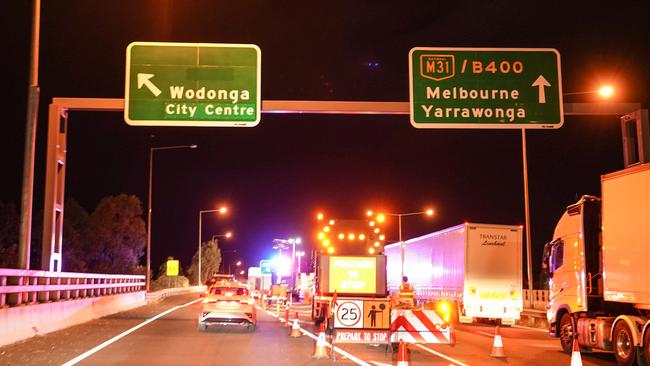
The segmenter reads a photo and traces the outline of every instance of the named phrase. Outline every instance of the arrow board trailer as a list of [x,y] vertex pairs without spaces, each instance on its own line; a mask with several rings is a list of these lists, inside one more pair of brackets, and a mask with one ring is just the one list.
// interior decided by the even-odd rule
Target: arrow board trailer
[[[438,309],[446,303],[453,303],[452,320],[457,319],[463,323],[471,323],[475,318],[495,319],[504,324],[514,324],[519,317],[523,307],[522,292],[522,226],[514,226],[487,224],[467,223],[405,241],[404,246],[404,274],[413,286],[416,302],[426,308]],[[387,280],[389,291],[397,292],[401,283],[401,245],[398,243],[385,246],[385,254],[387,258]]]

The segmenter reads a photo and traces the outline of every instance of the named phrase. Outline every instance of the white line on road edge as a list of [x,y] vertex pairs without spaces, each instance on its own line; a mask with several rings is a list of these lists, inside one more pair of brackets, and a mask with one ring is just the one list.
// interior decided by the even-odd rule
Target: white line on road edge
[[[333,346],[330,342],[326,342],[327,345],[337,353],[345,357],[359,365],[364,366],[373,366],[372,364],[368,363],[353,355],[336,346]],[[300,331],[304,334],[313,339],[317,341],[318,337],[312,333],[301,327],[300,326]],[[272,312],[266,311],[266,313],[272,316],[280,319],[280,321],[284,321],[284,319],[279,317]]]
[[413,345],[428,352],[447,360],[457,365],[462,366],[468,366],[468,365],[460,361],[454,359],[450,357],[426,347],[419,344],[415,344]]
[[524,329],[536,331],[546,333],[548,333],[548,329],[535,328],[531,327],[524,326],[518,325],[511,325],[511,327]]
[[111,344],[144,326],[174,311],[192,304],[202,300],[203,299],[199,298],[183,305],[176,306],[161,313],[147,320],[112,338],[108,340],[86,352],[61,365],[63,366],[70,366],[74,365],[90,356]]

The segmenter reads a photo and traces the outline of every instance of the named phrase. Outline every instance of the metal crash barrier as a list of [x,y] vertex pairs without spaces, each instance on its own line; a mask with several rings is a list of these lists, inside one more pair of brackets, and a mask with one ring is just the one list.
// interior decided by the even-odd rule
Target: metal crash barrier
[[83,298],[107,296],[132,292],[144,291],[145,281],[145,275],[124,275],[102,274],[74,273],[11,269],[0,269],[0,308],[59,301],[71,300]]

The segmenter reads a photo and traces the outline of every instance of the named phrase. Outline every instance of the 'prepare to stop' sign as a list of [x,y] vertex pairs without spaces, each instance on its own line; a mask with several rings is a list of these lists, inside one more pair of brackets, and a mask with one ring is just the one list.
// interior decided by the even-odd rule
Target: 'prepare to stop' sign
[[334,328],[363,328],[363,301],[342,301],[338,302],[335,311]]

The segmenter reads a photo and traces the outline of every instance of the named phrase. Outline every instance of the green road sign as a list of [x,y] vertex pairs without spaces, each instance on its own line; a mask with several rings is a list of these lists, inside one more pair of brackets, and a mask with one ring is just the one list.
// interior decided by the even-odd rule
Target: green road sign
[[410,98],[410,118],[412,126],[419,128],[558,128],[563,125],[563,103],[559,52],[554,49],[499,49],[477,48],[433,48],[415,47],[409,53]]
[[261,109],[261,51],[256,45],[224,44],[134,42],[127,47],[126,58],[125,96],[124,119],[130,125],[165,126],[232,126],[251,127],[259,124]]
[[179,261],[177,260],[168,260],[166,263],[166,275],[169,276],[178,276],[179,272]]
[[272,262],[269,260],[261,260],[260,263],[260,269],[262,274],[268,274],[272,273]]

